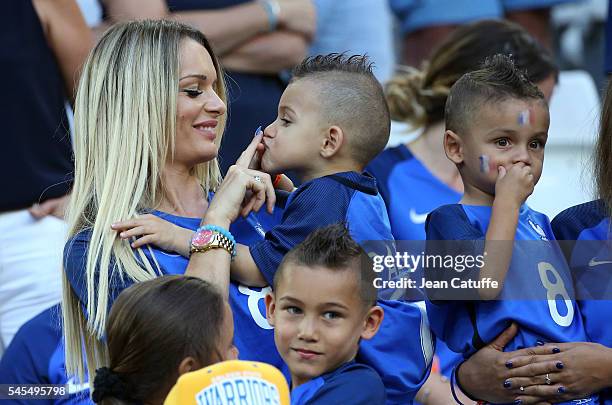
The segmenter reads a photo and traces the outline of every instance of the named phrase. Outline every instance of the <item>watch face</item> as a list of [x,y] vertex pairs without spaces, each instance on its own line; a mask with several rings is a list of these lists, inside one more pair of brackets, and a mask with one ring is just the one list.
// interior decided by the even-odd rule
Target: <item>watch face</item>
[[192,240],[192,244],[195,246],[203,246],[209,243],[213,240],[214,233],[212,231],[208,230],[202,230],[204,231],[197,232],[194,236]]

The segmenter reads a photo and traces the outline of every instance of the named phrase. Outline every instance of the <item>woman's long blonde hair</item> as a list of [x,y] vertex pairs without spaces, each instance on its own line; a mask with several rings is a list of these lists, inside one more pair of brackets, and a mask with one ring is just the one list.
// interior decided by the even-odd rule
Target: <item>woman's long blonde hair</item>
[[[118,239],[110,223],[156,208],[166,193],[161,174],[165,162],[173,156],[179,76],[180,42],[185,39],[195,40],[208,51],[213,61],[218,79],[215,90],[225,103],[226,98],[222,71],[210,45],[202,33],[188,26],[172,21],[153,21],[134,21],[117,24],[108,30],[91,52],[84,67],[78,88],[75,107],[75,176],[71,201],[68,208],[69,240],[66,250],[77,234],[87,231],[89,242],[82,275],[86,289],[86,301],[81,303],[64,272],[63,281],[63,319],[67,372],[83,380],[85,374],[84,353],[91,383],[95,368],[108,364],[108,353],[102,340],[109,307],[109,278],[138,282],[154,278],[161,273],[156,262],[151,263],[140,249],[135,253],[127,241]],[[193,168],[206,193],[216,188],[221,179],[217,158]],[[221,142],[225,121],[222,115],[218,129],[217,145]]]

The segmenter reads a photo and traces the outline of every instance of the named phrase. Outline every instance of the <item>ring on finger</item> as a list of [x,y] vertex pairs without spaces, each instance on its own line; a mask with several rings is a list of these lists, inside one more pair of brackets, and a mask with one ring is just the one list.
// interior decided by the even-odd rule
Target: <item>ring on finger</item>
[[521,392],[524,392],[525,388],[522,386],[520,386],[519,389]]
[[262,181],[261,177],[257,175],[256,174],[253,178],[255,182],[257,182],[261,183]]
[[550,378],[548,372],[545,377],[545,381],[546,385],[552,385],[552,380]]

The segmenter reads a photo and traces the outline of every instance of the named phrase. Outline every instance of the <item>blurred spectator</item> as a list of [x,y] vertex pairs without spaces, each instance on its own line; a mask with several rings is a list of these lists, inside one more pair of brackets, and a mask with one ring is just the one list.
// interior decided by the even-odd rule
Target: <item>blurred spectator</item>
[[417,67],[429,56],[429,52],[434,48],[452,31],[461,24],[487,18],[505,18],[520,24],[535,38],[548,48],[552,50],[552,39],[550,25],[550,10],[552,6],[563,3],[572,2],[577,0],[499,0],[483,2],[477,2],[470,0],[424,0],[420,1],[412,0],[389,0],[392,10],[400,20],[400,27],[403,38],[402,57],[403,63]]
[[301,61],[307,54],[307,48],[316,28],[315,9],[311,0],[264,0],[260,1],[238,0],[210,0],[205,2],[198,0],[102,0],[111,21],[145,18],[172,18],[197,28],[209,38],[228,76],[227,84],[229,107],[225,141],[220,150],[220,162],[223,173],[234,163],[249,143],[257,127],[274,121],[277,114],[277,105],[285,85],[278,74]]
[[65,99],[73,100],[79,69],[91,45],[90,33],[74,0],[9,0],[2,2],[0,17],[0,86],[3,91],[0,101],[0,119],[3,123],[0,169],[0,187],[3,191],[0,200],[0,355],[21,325],[41,311],[59,301],[61,292],[60,270],[62,249],[66,228],[62,218],[71,185],[72,151],[65,110]]
[[390,79],[394,69],[395,59],[393,40],[393,24],[392,17],[388,3],[380,0],[360,0],[342,1],[314,0],[317,11],[317,29],[315,38],[310,48],[310,55],[327,54],[335,52],[345,52],[350,55],[355,54],[367,54],[370,60],[374,62],[374,73],[380,82],[385,82]]

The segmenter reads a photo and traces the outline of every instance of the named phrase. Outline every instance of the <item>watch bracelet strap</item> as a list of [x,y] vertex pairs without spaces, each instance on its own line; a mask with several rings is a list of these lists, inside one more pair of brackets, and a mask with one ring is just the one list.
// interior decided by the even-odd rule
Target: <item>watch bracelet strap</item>
[[227,251],[233,258],[235,255],[235,244],[230,240],[222,234],[217,232],[216,236],[218,239],[218,245],[210,245],[203,247],[198,247],[191,245],[190,253],[200,253],[205,252],[212,249],[221,248]]

